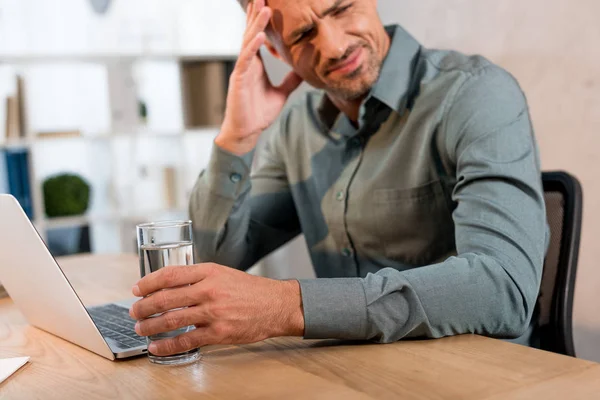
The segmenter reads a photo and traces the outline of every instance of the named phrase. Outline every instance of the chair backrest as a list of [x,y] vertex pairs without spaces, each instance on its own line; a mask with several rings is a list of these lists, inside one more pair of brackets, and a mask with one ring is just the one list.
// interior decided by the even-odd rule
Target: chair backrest
[[572,333],[572,313],[582,219],[583,196],[581,186],[577,179],[568,173],[560,171],[543,172],[542,177],[548,224],[550,228],[550,241],[545,260],[538,302],[538,323],[541,349],[571,356],[575,356]]

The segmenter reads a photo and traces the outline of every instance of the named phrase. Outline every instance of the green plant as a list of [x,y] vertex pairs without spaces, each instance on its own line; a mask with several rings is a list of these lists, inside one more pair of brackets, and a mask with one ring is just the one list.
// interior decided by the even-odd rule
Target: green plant
[[89,207],[90,190],[90,186],[82,177],[72,174],[60,174],[47,178],[43,183],[43,190],[46,215],[49,217],[55,217],[79,215],[85,213]]

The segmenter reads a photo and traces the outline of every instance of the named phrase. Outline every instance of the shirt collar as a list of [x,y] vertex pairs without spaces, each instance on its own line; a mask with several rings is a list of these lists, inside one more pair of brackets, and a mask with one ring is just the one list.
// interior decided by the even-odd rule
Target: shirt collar
[[[420,53],[421,46],[411,35],[398,25],[385,26],[386,31],[391,39],[388,53],[383,61],[379,77],[361,106],[359,114],[359,124],[363,125],[365,119],[371,118],[367,110],[375,103],[373,99],[377,100],[402,115],[408,102],[407,98],[411,89],[415,61]],[[324,92],[318,108],[318,114],[323,124],[328,128],[332,128],[339,117],[339,111]]]
[[379,77],[366,100],[367,102],[370,97],[374,97],[395,111],[401,114],[406,105],[406,100],[411,89],[413,79],[414,65],[416,59],[420,53],[421,47],[419,43],[407,32],[401,27],[397,25],[386,26],[386,31],[391,38],[390,47],[388,53],[383,62]]

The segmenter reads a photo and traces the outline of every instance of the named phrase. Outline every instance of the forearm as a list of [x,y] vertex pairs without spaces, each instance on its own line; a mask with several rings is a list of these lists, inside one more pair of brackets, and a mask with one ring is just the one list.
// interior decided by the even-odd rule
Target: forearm
[[383,342],[392,342],[407,337],[429,337],[434,338],[465,333],[472,333],[500,337],[517,337],[527,326],[535,301],[537,289],[533,279],[530,284],[517,285],[500,261],[487,256],[472,254],[465,254],[459,257],[452,257],[442,263],[402,272],[389,268],[363,278],[306,280],[300,281],[303,301],[306,338],[330,338],[372,340]]
[[245,201],[250,189],[250,166],[253,154],[249,153],[241,157],[234,155],[222,150],[215,145],[207,168],[198,179],[190,197],[189,212],[193,223],[196,251],[198,258],[197,262],[214,262],[237,268],[243,268],[242,261],[247,253],[247,243],[245,239],[248,232],[249,222],[249,210]]
[[240,157],[221,149],[216,144],[208,167],[199,177],[190,199],[190,215],[193,222],[196,248],[197,262],[213,262],[244,270],[249,268],[262,258],[299,234],[300,228],[294,203],[282,168],[269,157],[264,158],[250,179],[250,167],[253,153],[248,153]]

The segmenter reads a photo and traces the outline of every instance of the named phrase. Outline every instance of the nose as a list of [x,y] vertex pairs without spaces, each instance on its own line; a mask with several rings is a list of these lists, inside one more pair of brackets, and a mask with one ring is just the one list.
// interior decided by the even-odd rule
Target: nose
[[316,48],[320,54],[320,58],[323,62],[327,62],[329,60],[336,60],[341,58],[345,54],[347,47],[343,30],[337,27],[333,24],[329,22],[322,22],[318,30],[317,36],[313,42]]

